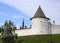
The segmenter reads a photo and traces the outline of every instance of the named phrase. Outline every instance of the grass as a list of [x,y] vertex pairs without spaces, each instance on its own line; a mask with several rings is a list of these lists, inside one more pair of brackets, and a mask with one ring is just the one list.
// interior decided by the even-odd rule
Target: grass
[[30,36],[18,37],[17,41],[18,40],[23,40],[23,43],[60,43],[60,35],[33,35],[35,36]]
[[2,43],[1,37],[0,39],[0,43]]
[[[27,36],[21,36],[16,39],[18,40],[23,40],[23,42],[21,43],[60,43],[60,34],[55,34],[53,35],[39,35]],[[2,42],[0,38],[0,43]]]

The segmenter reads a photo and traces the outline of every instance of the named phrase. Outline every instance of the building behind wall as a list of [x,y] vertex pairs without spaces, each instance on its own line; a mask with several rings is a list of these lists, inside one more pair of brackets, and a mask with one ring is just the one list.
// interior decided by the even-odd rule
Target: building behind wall
[[47,34],[60,34],[60,25],[55,25],[55,21],[53,25],[49,20],[51,20],[47,17],[45,15],[40,6],[39,7],[36,12],[34,16],[31,18],[30,17],[31,23],[31,27],[30,28],[26,28],[26,26],[24,26],[24,21],[23,19],[22,26],[20,28],[22,29],[19,30],[15,30],[15,33],[19,36],[23,36],[34,35]]

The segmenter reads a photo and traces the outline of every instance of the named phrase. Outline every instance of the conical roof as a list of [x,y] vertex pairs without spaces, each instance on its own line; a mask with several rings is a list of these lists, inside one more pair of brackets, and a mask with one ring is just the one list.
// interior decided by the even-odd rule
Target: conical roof
[[39,7],[36,12],[35,15],[30,19],[37,18],[45,18],[50,19],[46,17],[43,12],[40,6]]

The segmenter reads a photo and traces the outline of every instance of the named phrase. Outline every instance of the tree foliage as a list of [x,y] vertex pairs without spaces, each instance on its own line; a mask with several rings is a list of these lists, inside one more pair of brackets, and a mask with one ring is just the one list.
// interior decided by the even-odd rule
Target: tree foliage
[[1,27],[1,30],[2,34],[1,32],[2,36],[2,43],[15,43],[15,34],[16,36],[15,31],[16,27],[15,26],[13,23],[13,21],[12,23],[9,19],[9,21],[5,21],[4,25]]

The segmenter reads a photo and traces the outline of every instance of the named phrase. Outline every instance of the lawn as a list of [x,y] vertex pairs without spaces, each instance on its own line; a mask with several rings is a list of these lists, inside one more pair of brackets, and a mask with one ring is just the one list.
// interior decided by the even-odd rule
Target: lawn
[[[38,35],[26,36],[21,36],[16,39],[18,40],[22,40],[22,43],[60,43],[60,34],[56,34],[52,35]],[[1,43],[1,39],[0,38],[0,43]]]
[[18,37],[17,41],[18,40],[23,40],[23,43],[60,43],[60,35],[33,35],[35,36],[30,36]]

